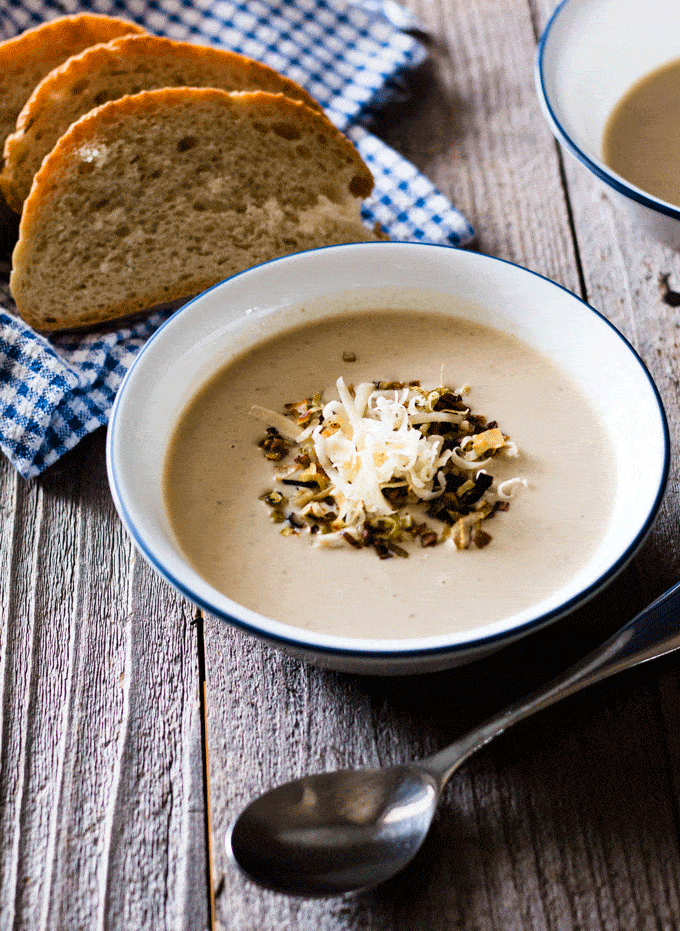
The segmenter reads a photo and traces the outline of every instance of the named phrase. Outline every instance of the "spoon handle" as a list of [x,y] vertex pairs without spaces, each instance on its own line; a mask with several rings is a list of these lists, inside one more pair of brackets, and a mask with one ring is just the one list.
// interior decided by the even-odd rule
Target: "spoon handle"
[[422,766],[438,779],[442,787],[457,768],[474,752],[512,725],[549,706],[616,673],[680,648],[680,582],[652,603],[602,645],[542,688],[510,706],[484,723],[452,745],[423,761]]

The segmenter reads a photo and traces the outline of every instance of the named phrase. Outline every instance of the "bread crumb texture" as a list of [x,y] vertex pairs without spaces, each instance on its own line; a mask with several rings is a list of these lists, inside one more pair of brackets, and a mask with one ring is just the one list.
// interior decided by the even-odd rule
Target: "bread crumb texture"
[[75,122],[45,159],[24,207],[10,283],[19,314],[36,329],[51,330],[108,321],[168,301],[190,296],[235,273],[272,258],[315,247],[378,238],[361,223],[361,202],[372,190],[373,178],[351,143],[322,113],[279,94],[260,92],[237,93],[195,88],[152,90],[105,104]]
[[149,35],[132,35],[88,48],[49,73],[35,89],[17,119],[16,130],[6,140],[0,186],[9,205],[19,213],[42,161],[59,139],[78,118],[106,102],[147,90],[171,87],[209,87],[232,91],[260,90],[284,94],[319,110],[319,106],[303,88],[266,66],[233,52]]

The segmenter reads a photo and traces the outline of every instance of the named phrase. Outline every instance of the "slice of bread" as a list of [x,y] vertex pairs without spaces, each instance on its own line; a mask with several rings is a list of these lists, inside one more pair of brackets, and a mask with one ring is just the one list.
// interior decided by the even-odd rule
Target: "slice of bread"
[[79,14],[57,18],[42,24],[0,44],[0,145],[4,145],[5,139],[15,128],[18,115],[38,83],[52,70],[73,55],[92,45],[108,41],[129,33],[144,34],[145,30],[134,23],[102,15]]
[[75,122],[43,162],[23,210],[10,284],[19,315],[38,330],[57,330],[108,321],[168,301],[188,297],[237,272],[282,255],[319,246],[380,238],[360,222],[361,202],[372,190],[373,178],[352,144],[321,112],[279,94],[192,88],[174,88],[143,92],[104,104]]
[[260,90],[283,94],[318,109],[318,104],[300,86],[268,67],[233,52],[146,35],[122,37],[109,43],[90,47],[48,74],[35,90],[19,115],[15,132],[6,139],[4,154],[5,162],[0,181],[0,187],[9,205],[19,213],[42,161],[58,140],[79,117],[105,102],[146,90],[180,86],[213,87],[229,91]]

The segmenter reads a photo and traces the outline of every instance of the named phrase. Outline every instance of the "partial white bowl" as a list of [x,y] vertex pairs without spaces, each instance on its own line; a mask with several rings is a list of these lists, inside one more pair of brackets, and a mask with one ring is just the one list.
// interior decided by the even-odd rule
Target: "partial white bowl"
[[[205,610],[312,663],[347,671],[377,674],[423,672],[455,666],[483,656],[576,608],[605,586],[633,556],[653,524],[666,484],[669,464],[668,429],[658,393],[642,361],[617,330],[592,308],[550,280],[504,261],[447,247],[401,243],[369,243],[333,247],[296,254],[253,268],[213,287],[178,311],[146,344],[128,373],[116,399],[108,433],[107,460],[110,485],[120,517],[140,552],[167,581]],[[339,312],[349,301],[354,307],[424,309],[430,300],[451,301],[456,313],[516,336],[555,362],[572,377],[609,426],[613,445],[612,472],[618,487],[612,518],[601,542],[577,577],[556,594],[525,610],[488,625],[443,635],[402,640],[348,638],[299,629],[248,610],[214,589],[191,568],[172,534],[164,506],[162,483],[165,454],[180,413],[199,388],[231,359],[270,336],[286,330],[304,305],[308,320]],[[473,301],[467,310],[455,300]]]
[[537,92],[546,118],[554,134],[564,148],[606,185],[613,202],[631,217],[637,228],[672,248],[680,248],[680,209],[638,188],[610,169],[602,160],[602,140],[608,118],[623,95],[642,77],[664,64],[680,57],[679,25],[680,9],[677,0],[563,0],[548,23],[539,42],[535,73]]

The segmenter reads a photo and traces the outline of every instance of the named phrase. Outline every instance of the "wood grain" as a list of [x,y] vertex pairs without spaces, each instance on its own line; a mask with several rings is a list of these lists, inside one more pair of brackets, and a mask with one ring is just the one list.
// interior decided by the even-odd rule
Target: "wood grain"
[[2,754],[0,772],[0,828],[3,839],[0,863],[0,927],[51,929],[202,927],[208,926],[203,784],[196,640],[192,627],[193,609],[176,596],[135,556],[112,507],[104,474],[102,435],[90,439],[38,482],[25,482],[10,474],[7,463],[2,463],[3,501],[8,504],[2,534],[3,579],[12,578],[12,588],[3,591],[2,694]]

